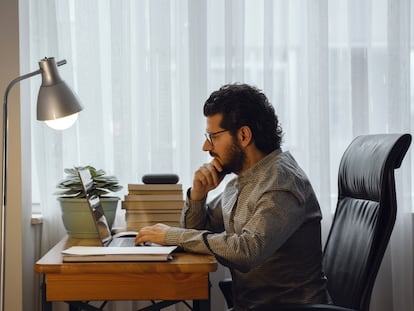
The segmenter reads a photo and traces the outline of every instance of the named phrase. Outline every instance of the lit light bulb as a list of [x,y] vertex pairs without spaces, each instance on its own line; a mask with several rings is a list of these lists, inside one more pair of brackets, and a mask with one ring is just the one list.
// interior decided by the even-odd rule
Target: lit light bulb
[[74,114],[61,118],[53,120],[45,120],[45,123],[50,127],[56,130],[63,130],[68,128],[72,126],[76,121],[78,117],[78,113],[74,113]]

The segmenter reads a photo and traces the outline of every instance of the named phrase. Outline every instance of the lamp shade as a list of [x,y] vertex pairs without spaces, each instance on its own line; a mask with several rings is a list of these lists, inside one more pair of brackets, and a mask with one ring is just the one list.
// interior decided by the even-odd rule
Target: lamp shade
[[82,110],[82,108],[77,97],[70,88],[61,78],[58,72],[57,65],[54,58],[44,58],[39,63],[42,79],[42,83],[38,93],[37,108],[37,120],[42,121],[56,120],[76,114]]

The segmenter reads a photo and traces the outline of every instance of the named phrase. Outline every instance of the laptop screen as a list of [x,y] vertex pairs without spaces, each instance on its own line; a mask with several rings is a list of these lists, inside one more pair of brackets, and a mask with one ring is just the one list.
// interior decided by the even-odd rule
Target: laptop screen
[[112,238],[111,232],[108,225],[99,197],[95,194],[91,193],[93,185],[93,181],[92,177],[88,168],[83,169],[77,169],[80,180],[86,196],[91,214],[97,230],[98,235],[103,245],[107,244]]

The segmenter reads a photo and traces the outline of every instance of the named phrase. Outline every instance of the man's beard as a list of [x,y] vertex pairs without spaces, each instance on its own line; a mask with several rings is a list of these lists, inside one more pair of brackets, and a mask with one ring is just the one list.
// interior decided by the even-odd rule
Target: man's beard
[[[232,144],[227,152],[227,163],[222,163],[222,173],[227,174],[232,173],[239,174],[241,171],[245,163],[246,157],[245,151],[242,149],[239,143],[236,139],[233,139],[233,143]],[[216,157],[216,154],[214,152],[210,152],[211,157]]]

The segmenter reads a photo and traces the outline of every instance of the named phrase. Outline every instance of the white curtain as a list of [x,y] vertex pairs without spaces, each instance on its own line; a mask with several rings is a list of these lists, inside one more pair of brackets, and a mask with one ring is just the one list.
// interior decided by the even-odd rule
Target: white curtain
[[[201,151],[206,124],[202,112],[203,103],[212,91],[229,82],[245,82],[263,89],[275,107],[285,132],[283,148],[292,152],[309,176],[318,195],[323,212],[323,237],[325,241],[336,201],[338,165],[343,151],[355,136],[368,133],[395,132],[410,132],[413,116],[411,76],[411,36],[413,9],[411,0],[225,0],[170,0],[94,0],[36,0],[19,0],[29,11],[29,33],[22,33],[30,48],[21,55],[32,66],[24,71],[35,70],[37,61],[46,56],[67,60],[68,64],[60,68],[61,75],[78,94],[85,108],[75,126],[65,132],[55,132],[34,121],[32,125],[34,201],[39,200],[45,219],[42,248],[45,252],[64,235],[58,204],[53,194],[56,184],[63,176],[63,168],[89,164],[116,175],[123,184],[138,182],[144,173],[174,172],[178,174],[185,189],[191,185],[193,171],[209,157]],[[399,210],[396,226],[373,295],[372,310],[413,310],[413,261],[412,216],[413,170],[410,151],[397,175],[397,186]],[[220,293],[213,291],[213,310],[224,309]],[[33,111],[39,81],[30,79]],[[217,280],[224,275],[220,270]],[[123,220],[120,212],[118,223]]]

